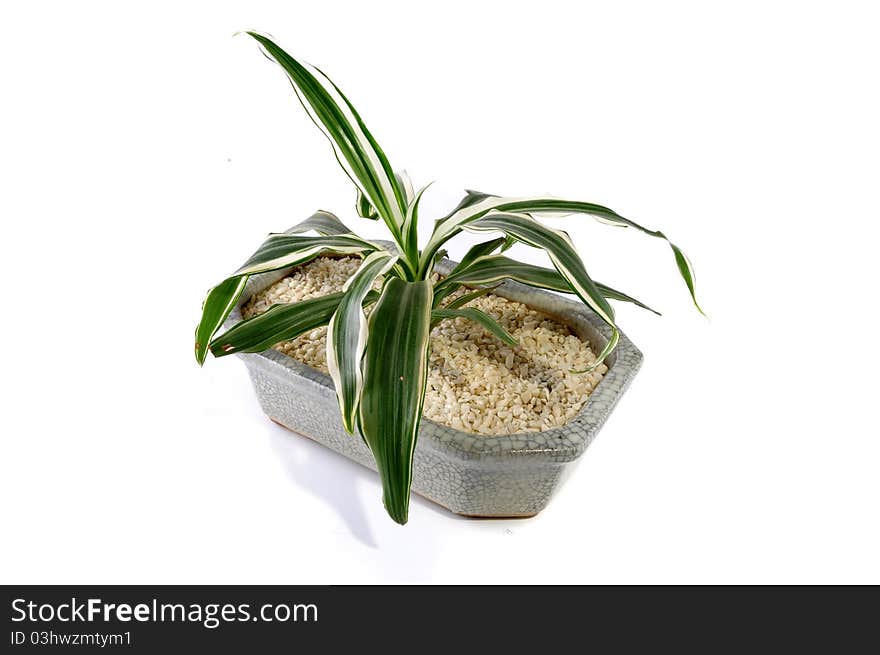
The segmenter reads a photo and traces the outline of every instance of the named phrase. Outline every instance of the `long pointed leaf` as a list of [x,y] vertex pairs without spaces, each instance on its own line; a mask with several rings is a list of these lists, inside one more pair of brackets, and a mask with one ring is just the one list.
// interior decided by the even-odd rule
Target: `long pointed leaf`
[[401,188],[385,155],[363,123],[355,109],[334,83],[318,69],[293,57],[268,38],[253,32],[247,33],[259,42],[267,55],[281,66],[288,76],[299,99],[309,115],[330,141],[338,160],[345,172],[394,233],[398,235],[403,222],[406,205],[405,191]]
[[341,254],[358,254],[382,249],[378,245],[351,235],[327,236],[301,236],[293,234],[283,233],[279,234],[271,234],[251,257],[233,275],[248,275],[275,270],[304,263],[325,252]]
[[[376,210],[372,205],[367,197],[358,189],[357,191],[356,210],[359,216],[372,220],[376,220],[380,218]],[[398,185],[398,187],[402,190],[404,198],[407,208],[415,197],[412,183],[410,178],[406,171],[400,171],[394,175]]]
[[479,259],[486,257],[496,250],[504,246],[507,241],[507,237],[499,237],[485,242],[479,243],[471,247],[455,268],[466,268]]
[[394,174],[399,187],[403,193],[405,204],[407,207],[415,198],[415,193],[412,181],[406,170],[402,170]]
[[660,317],[661,313],[635,298],[627,294],[597,281],[595,284],[604,297],[608,299],[631,303],[636,306],[651,312]]
[[[238,353],[261,352],[282,342],[290,340],[314,329],[328,324],[343,297],[343,293],[336,293],[293,303],[281,303],[273,305],[265,312],[240,322],[212,341],[210,345],[211,351],[217,358]],[[376,301],[378,297],[377,292],[369,292],[362,301],[365,306]]]
[[[499,255],[495,255],[482,258],[465,268],[456,267],[444,281],[454,286],[460,285],[473,286],[489,284],[509,279],[531,286],[566,293],[575,293],[574,289],[558,271],[518,261]],[[594,284],[605,298],[628,302],[659,315],[658,312],[635,298],[594,280]]]
[[315,214],[285,232],[287,234],[299,234],[310,231],[314,231],[323,236],[353,235],[352,231],[346,226],[333,214],[327,211],[322,210],[318,210]]
[[[431,184],[424,187],[414,196],[407,209],[404,224],[402,229],[403,241],[406,251],[406,258],[407,262],[418,262],[418,220],[419,204],[423,194]],[[413,269],[413,273],[417,272]]]
[[442,309],[458,309],[475,299],[491,293],[495,287],[487,287],[485,288],[481,288],[458,297],[446,304]]
[[283,234],[271,234],[239,270],[209,291],[203,306],[202,316],[196,329],[195,348],[196,359],[200,365],[204,363],[211,340],[229,314],[239,298],[250,275],[302,264],[326,252],[341,254],[357,254],[379,250],[380,246],[364,240],[352,234],[332,234],[328,236],[301,236],[296,233],[305,231],[336,232],[348,229],[334,216],[326,212],[319,212]]
[[[460,270],[468,267],[474,262],[482,258],[486,257],[499,248],[503,248],[508,242],[508,237],[500,237],[484,242],[478,243],[471,247],[456,266],[454,270]],[[436,307],[440,301],[454,291],[459,286],[447,277],[439,281],[434,290],[435,294],[434,302]]]
[[362,193],[360,189],[357,189],[356,208],[356,212],[360,217],[372,220],[377,220],[380,218],[378,213],[372,205],[367,197]]
[[613,350],[618,337],[613,310],[590,277],[582,261],[565,233],[548,227],[525,215],[494,213],[467,224],[466,229],[474,231],[501,231],[526,244],[545,250],[556,268],[571,286],[575,293],[589,306],[612,328],[612,337],[597,359],[599,363]]
[[602,222],[614,225],[633,228],[648,235],[666,241],[673,251],[678,269],[689,291],[695,306],[702,312],[697,302],[695,294],[693,269],[681,250],[667,238],[662,231],[652,230],[624,217],[607,207],[593,203],[574,201],[545,196],[518,198],[505,198],[471,191],[455,210],[449,215],[436,223],[434,232],[423,253],[420,269],[427,270],[434,252],[444,243],[468,224],[494,212],[531,214],[543,212],[556,215],[562,213],[585,214],[590,215]]
[[248,276],[240,276],[227,279],[209,291],[203,305],[201,318],[195,333],[195,354],[197,361],[200,365],[204,364],[212,337],[223,323],[237,302],[247,283]]
[[361,362],[368,334],[368,325],[362,306],[364,298],[370,290],[374,281],[389,270],[398,258],[387,251],[377,251],[369,255],[346,284],[343,297],[329,323],[327,342],[327,365],[334,383],[345,429],[352,434],[354,430],[358,402],[363,382],[361,368]]
[[669,243],[673,251],[677,267],[689,290],[694,304],[700,313],[706,316],[696,299],[695,292],[695,274],[689,259],[675,244]]
[[388,281],[369,318],[370,333],[363,362],[364,383],[359,412],[359,430],[372,451],[383,485],[383,501],[390,516],[401,525],[407,521],[412,474],[412,459],[416,443],[427,381],[429,334],[433,291],[430,281],[408,282],[392,277]]
[[535,220],[522,215],[500,214],[496,213],[470,223],[466,229],[473,231],[500,231],[510,235],[522,242],[546,251],[557,270],[571,285],[577,295],[586,303],[609,325],[614,325],[613,310],[596,288],[592,280],[587,273],[582,261],[565,233],[543,225]]
[[237,353],[261,352],[283,341],[287,341],[328,323],[343,297],[341,292],[293,303],[274,304],[265,312],[238,323],[212,341],[209,348],[217,358]]
[[[442,307],[445,309],[456,309],[461,307],[478,297],[489,294],[495,287],[486,287],[473,292],[467,293],[451,301]],[[434,287],[434,305],[435,309],[440,307],[442,300],[462,286],[455,283],[444,287],[442,283]],[[434,318],[432,322],[432,328],[440,320]]]
[[438,319],[453,318],[466,318],[481,325],[497,338],[509,345],[517,345],[517,340],[504,329],[494,318],[482,311],[476,308],[470,308],[452,309],[442,308],[433,310],[432,314],[432,318]]

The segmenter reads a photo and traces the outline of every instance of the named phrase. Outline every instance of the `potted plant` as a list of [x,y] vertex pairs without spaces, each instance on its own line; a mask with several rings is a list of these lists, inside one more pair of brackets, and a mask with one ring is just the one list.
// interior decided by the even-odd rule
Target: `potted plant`
[[[667,242],[695,305],[693,272],[683,252],[658,231],[648,229],[601,205],[552,197],[508,198],[470,191],[451,213],[436,221],[428,243],[418,244],[419,203],[425,188],[415,193],[406,177],[397,174],[349,100],[323,72],[289,55],[265,35],[247,32],[286,73],[303,107],[329,140],[340,164],[357,189],[357,214],[386,225],[393,241],[384,244],[359,237],[331,213],[320,211],[291,230],[271,235],[238,270],[208,292],[196,332],[195,356],[201,366],[210,352],[217,357],[236,354],[244,356],[265,412],[274,419],[378,470],[387,512],[399,524],[407,521],[411,487],[423,494],[462,514],[489,516],[532,515],[545,505],[563,465],[581,455],[637,370],[642,354],[619,332],[609,299],[641,303],[592,279],[568,235],[536,220],[542,214],[585,214],[614,225],[632,228]],[[423,419],[432,325],[448,317],[475,322],[500,341],[513,346],[517,340],[489,313],[467,304],[491,292],[558,318],[600,350],[593,363],[572,375],[587,375],[605,361],[609,369],[582,410],[569,421],[550,430],[482,437]],[[244,301],[303,264],[327,255],[359,257],[359,264],[340,291],[292,303],[280,303],[243,321],[240,310]],[[326,325],[326,375],[269,348]],[[501,234],[472,247],[458,264],[444,259],[443,245],[463,231]],[[546,251],[554,270],[518,262],[502,254],[516,242]],[[572,294],[578,303],[541,290]]]

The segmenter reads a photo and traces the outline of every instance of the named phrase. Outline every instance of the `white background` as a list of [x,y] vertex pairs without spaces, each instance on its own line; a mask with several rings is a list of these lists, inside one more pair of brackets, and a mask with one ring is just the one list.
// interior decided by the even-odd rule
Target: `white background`
[[[880,152],[877,18],[868,2],[613,3],[451,2],[439,3],[22,3],[1,9],[0,246],[7,291],[0,331],[3,354],[0,577],[3,583],[710,582],[880,582],[877,269]],[[693,310],[663,242],[575,217],[553,221],[572,233],[594,275],[659,307],[662,319],[621,305],[618,321],[646,355],[644,368],[600,435],[546,510],[533,520],[481,522],[459,518],[416,498],[404,529],[385,517],[376,475],[272,424],[262,416],[241,362],[220,359],[199,370],[192,358],[192,334],[204,292],[240,264],[265,237],[325,207],[374,237],[378,226],[354,218],[352,189],[282,76],[240,29],[269,31],[288,50],[321,66],[346,91],[397,168],[406,168],[420,185],[436,179],[422,213],[447,210],[466,186],[506,195],[549,193],[603,203],[647,225],[660,227],[692,257],[708,321]]]

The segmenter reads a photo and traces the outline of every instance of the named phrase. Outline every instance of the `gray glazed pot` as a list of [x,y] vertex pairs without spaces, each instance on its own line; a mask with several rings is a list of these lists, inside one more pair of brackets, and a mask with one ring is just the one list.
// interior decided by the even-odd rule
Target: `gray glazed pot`
[[[413,462],[413,491],[455,513],[475,517],[532,517],[546,506],[564,468],[579,458],[594,438],[641,366],[642,354],[622,333],[618,347],[606,361],[609,369],[577,416],[564,426],[539,433],[484,436],[460,431],[423,418]],[[342,426],[331,377],[296,361],[273,348],[257,354],[239,354],[247,368],[262,409],[270,419],[376,471],[371,452],[360,437],[347,434]],[[492,293],[523,303],[569,326],[578,336],[589,341],[595,351],[606,344],[611,332],[591,310],[581,303],[510,281],[496,288]],[[251,277],[240,302],[223,326],[227,329],[242,319],[240,309],[247,299],[290,273],[290,268]],[[456,263],[446,260],[437,265],[438,272],[445,275]]]

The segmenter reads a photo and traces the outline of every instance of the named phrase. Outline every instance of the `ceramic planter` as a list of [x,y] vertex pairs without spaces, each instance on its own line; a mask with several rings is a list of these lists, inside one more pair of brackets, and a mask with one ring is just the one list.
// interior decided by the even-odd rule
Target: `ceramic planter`
[[[461,515],[480,517],[530,517],[545,508],[564,470],[583,454],[636,374],[643,354],[622,334],[618,346],[606,362],[609,369],[579,413],[564,426],[539,433],[482,436],[457,430],[423,418],[414,458],[413,491]],[[362,439],[344,432],[330,376],[296,361],[275,349],[256,354],[242,354],[262,409],[270,419],[374,470],[373,457]],[[523,303],[569,326],[576,335],[589,340],[595,352],[602,349],[611,332],[586,305],[509,281],[492,292]],[[290,268],[252,277],[239,304],[226,321],[226,328],[241,320],[240,308],[249,297],[289,274]],[[442,274],[447,273],[455,263],[443,260],[436,269]]]

